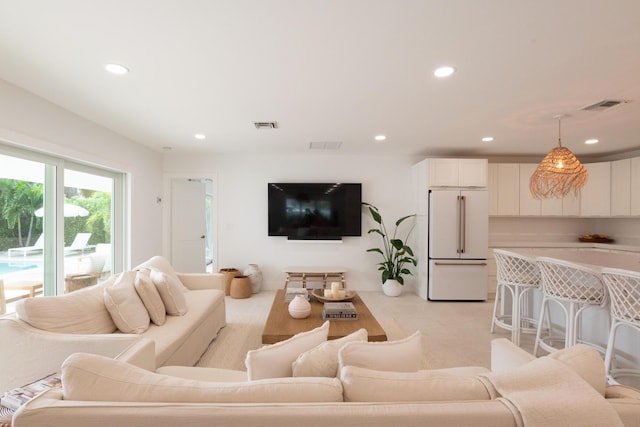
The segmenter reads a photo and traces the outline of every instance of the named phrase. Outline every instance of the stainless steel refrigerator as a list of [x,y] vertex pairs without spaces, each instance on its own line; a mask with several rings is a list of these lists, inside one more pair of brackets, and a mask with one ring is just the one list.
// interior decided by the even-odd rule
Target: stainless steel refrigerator
[[428,240],[428,299],[433,300],[487,300],[488,214],[488,190],[454,189],[429,189]]

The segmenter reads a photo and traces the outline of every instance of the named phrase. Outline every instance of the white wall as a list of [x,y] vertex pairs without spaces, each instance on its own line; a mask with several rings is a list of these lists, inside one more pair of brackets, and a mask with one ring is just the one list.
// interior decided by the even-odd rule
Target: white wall
[[249,263],[259,264],[264,276],[264,287],[268,289],[281,288],[284,282],[283,268],[289,265],[342,266],[347,268],[347,281],[349,288],[360,290],[380,290],[380,281],[376,265],[379,260],[377,254],[366,253],[366,249],[379,246],[380,240],[365,232],[373,226],[368,214],[363,215],[363,237],[346,237],[340,242],[292,242],[283,237],[267,237],[267,183],[275,182],[362,182],[363,200],[379,207],[388,226],[392,227],[397,218],[414,212],[413,191],[411,184],[411,166],[421,159],[404,157],[392,158],[372,156],[350,156],[322,154],[278,156],[259,154],[195,156],[191,153],[171,153],[165,154],[165,173],[196,173],[216,174],[218,183],[218,266],[223,267],[233,267],[244,270]]
[[131,193],[131,264],[136,265],[151,256],[159,253],[162,244],[161,225],[161,206],[156,203],[156,198],[162,194],[162,154],[135,143],[113,132],[0,79],[0,141],[90,164],[97,165],[129,174]]

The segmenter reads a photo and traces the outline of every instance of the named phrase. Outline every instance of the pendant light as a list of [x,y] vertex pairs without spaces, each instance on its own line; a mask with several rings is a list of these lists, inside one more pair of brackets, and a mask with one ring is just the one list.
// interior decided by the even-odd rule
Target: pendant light
[[530,178],[530,192],[535,199],[561,198],[567,195],[572,189],[575,195],[586,184],[588,177],[588,173],[586,169],[569,149],[562,146],[561,139],[561,120],[562,116],[558,116],[558,147],[553,148],[544,158],[540,163]]

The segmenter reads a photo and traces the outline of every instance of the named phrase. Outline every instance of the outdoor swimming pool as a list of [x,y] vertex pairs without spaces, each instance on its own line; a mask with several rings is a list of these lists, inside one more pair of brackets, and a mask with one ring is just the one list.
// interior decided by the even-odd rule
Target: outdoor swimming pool
[[10,261],[12,262],[4,261],[0,261],[0,276],[5,275],[11,273],[33,269],[38,267],[38,265],[32,262],[26,261],[21,262],[19,261]]

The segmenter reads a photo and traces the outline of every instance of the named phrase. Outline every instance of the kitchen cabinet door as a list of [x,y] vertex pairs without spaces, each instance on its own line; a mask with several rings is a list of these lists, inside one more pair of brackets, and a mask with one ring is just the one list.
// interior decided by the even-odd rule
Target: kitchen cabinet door
[[611,216],[629,216],[631,212],[631,160],[629,159],[620,160],[611,162]]
[[488,164],[488,181],[489,203],[489,215],[492,216],[498,215],[498,164]]
[[630,205],[631,215],[635,216],[640,215],[640,157],[636,157],[631,159],[631,166],[630,164],[631,172],[630,171],[631,178],[631,200]]
[[529,184],[531,176],[537,167],[537,164],[519,164],[519,215],[524,216],[541,216],[541,200],[534,198],[531,193]]
[[520,190],[519,179],[519,164],[503,163],[498,165],[498,171],[497,195],[498,201],[498,215],[510,216],[519,214],[519,194]]
[[459,187],[459,159],[439,159],[429,159],[429,187]]
[[599,163],[584,164],[587,170],[589,175],[587,183],[581,190],[580,205],[580,215],[589,217],[602,216],[611,216],[611,162],[601,162]]
[[459,168],[459,185],[462,187],[487,187],[487,173],[488,161],[485,159],[460,159]]
[[488,163],[487,159],[444,159],[434,158],[429,160],[429,187],[479,187],[483,188],[487,187],[487,167]]

